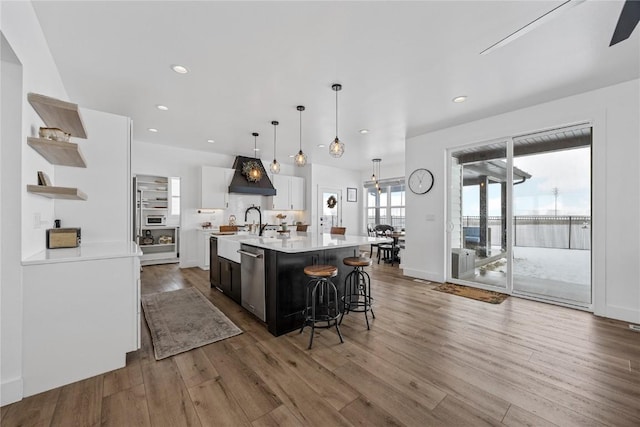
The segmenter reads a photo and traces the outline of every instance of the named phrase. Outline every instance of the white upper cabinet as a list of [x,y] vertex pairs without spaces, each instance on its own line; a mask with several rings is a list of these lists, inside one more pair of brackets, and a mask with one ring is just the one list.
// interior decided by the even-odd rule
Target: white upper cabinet
[[201,201],[200,208],[207,208],[224,209],[228,207],[229,201],[228,187],[233,176],[234,169],[214,167],[206,166],[201,167]]
[[272,183],[276,191],[276,195],[271,197],[271,203],[270,208],[273,210],[289,210],[289,187],[290,177],[281,175],[272,175]]
[[272,178],[272,182],[277,192],[276,196],[270,196],[270,208],[273,210],[304,210],[304,178],[294,176],[278,175],[274,175]]
[[293,176],[291,176],[290,185],[290,202],[292,210],[304,210],[305,208],[304,203],[305,199],[304,184],[304,178]]

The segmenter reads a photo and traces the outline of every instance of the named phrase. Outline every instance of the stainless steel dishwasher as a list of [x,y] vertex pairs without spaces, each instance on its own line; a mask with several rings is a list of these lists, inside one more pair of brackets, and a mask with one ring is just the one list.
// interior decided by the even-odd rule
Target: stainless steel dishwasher
[[241,256],[241,305],[263,321],[266,321],[265,292],[265,283],[264,250],[259,248],[242,244],[241,249],[237,251]]

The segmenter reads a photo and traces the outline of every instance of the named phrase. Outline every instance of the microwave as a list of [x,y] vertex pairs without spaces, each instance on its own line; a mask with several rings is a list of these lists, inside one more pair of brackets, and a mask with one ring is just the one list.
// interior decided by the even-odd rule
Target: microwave
[[162,215],[147,215],[145,219],[145,225],[150,226],[157,226],[166,225],[166,216]]

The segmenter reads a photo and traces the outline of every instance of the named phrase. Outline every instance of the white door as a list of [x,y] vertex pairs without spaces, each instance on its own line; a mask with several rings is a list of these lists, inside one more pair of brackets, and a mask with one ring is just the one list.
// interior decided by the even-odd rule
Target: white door
[[318,202],[318,216],[319,214],[318,229],[318,233],[329,233],[331,228],[335,226],[342,226],[342,191],[338,189],[325,188],[319,187],[318,192],[319,199]]

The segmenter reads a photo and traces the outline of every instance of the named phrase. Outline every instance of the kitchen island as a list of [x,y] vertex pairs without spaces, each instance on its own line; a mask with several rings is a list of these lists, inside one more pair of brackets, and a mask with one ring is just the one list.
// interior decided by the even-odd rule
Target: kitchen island
[[[292,231],[288,233],[268,233],[264,236],[246,235],[211,235],[211,280],[212,286],[225,289],[227,283],[221,283],[222,276],[220,268],[214,268],[214,264],[225,266],[227,261],[231,263],[232,273],[235,263],[241,264],[242,260],[238,258],[237,251],[259,253],[260,266],[246,272],[246,265],[242,265],[241,289],[238,296],[236,273],[235,289],[228,295],[266,322],[268,330],[274,335],[278,336],[301,327],[303,320],[303,311],[305,304],[305,288],[308,280],[303,271],[306,265],[323,264],[335,265],[338,269],[338,276],[332,279],[341,297],[344,278],[352,268],[343,265],[342,258],[359,256],[359,246],[390,241],[386,238],[322,234]],[[250,307],[255,305],[255,293],[264,292],[264,311],[259,307],[255,310]],[[246,301],[250,295],[254,299],[250,306]],[[257,258],[247,254],[248,258]]]

